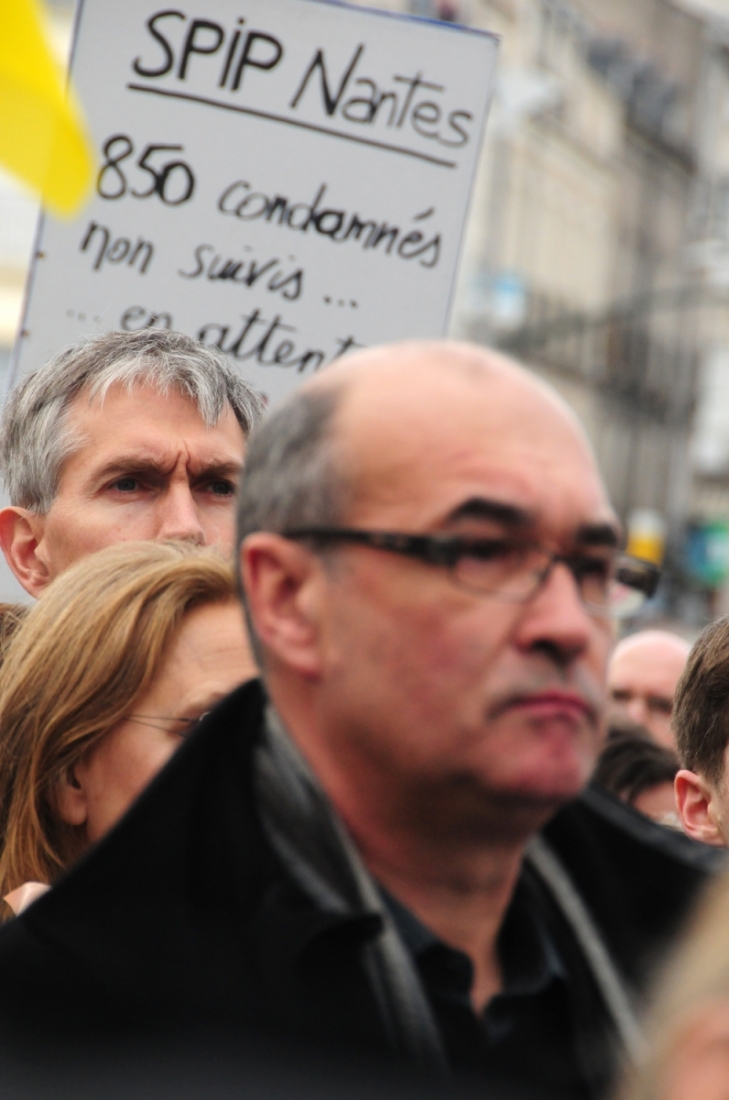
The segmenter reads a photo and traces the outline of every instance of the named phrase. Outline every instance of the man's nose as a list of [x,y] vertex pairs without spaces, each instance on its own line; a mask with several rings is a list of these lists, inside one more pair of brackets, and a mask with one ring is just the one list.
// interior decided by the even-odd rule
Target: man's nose
[[191,487],[187,482],[176,482],[170,486],[160,501],[156,539],[175,539],[189,541],[197,545],[205,545],[205,535],[198,510]]
[[582,601],[574,576],[564,563],[556,562],[540,591],[526,605],[518,626],[520,644],[529,649],[540,649],[550,655],[561,666],[567,665],[580,656],[590,645],[595,627],[594,621]]
[[633,722],[639,725],[646,725],[650,717],[650,713],[644,701],[640,696],[634,695],[624,705],[624,709],[629,719]]

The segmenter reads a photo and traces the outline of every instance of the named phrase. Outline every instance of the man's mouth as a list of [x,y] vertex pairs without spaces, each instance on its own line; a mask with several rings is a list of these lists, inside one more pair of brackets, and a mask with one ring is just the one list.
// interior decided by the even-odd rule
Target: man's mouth
[[519,694],[514,694],[504,701],[498,709],[499,714],[511,709],[517,709],[539,718],[551,718],[566,717],[572,720],[587,721],[594,726],[597,722],[597,711],[581,693],[556,689],[551,689],[538,692]]

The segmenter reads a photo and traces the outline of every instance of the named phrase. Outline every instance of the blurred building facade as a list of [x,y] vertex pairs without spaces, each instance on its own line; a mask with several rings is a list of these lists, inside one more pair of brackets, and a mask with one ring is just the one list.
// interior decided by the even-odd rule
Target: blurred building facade
[[661,612],[697,622],[720,608],[729,570],[729,0],[524,0],[405,0],[390,7],[487,28],[502,35],[497,97],[487,130],[479,182],[474,200],[453,327],[456,335],[509,350],[553,382],[576,409],[591,436],[613,500],[624,521],[643,527],[638,536],[666,537],[668,583]]

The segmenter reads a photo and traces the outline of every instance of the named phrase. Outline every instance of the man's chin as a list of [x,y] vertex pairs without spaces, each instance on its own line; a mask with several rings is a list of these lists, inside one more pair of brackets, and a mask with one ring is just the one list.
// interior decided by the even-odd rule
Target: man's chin
[[579,796],[589,778],[582,769],[576,769],[574,773],[550,776],[544,773],[524,772],[501,777],[495,781],[493,777],[477,791],[473,790],[470,798],[463,799],[454,815],[456,819],[460,818],[466,832],[473,838],[479,837],[483,841],[525,843],[567,803]]
[[589,771],[582,766],[576,765],[568,770],[560,770],[552,775],[546,768],[536,773],[529,772],[515,778],[509,785],[509,792],[516,801],[532,802],[536,805],[552,806],[555,810],[562,804],[579,796],[589,781]]

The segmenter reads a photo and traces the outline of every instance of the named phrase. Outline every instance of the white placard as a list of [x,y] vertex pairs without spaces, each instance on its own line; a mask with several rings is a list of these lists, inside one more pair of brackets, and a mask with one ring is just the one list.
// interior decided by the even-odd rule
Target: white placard
[[498,43],[491,34],[315,0],[187,0],[178,7],[142,0],[81,0],[71,70],[101,157],[95,196],[75,221],[63,222],[46,215],[41,222],[16,357],[16,375],[38,367],[62,347],[95,332],[157,325],[182,331],[222,348],[274,402],[319,367],[351,348],[410,337],[436,337],[445,334],[472,180],[492,85]]

